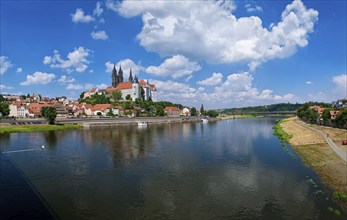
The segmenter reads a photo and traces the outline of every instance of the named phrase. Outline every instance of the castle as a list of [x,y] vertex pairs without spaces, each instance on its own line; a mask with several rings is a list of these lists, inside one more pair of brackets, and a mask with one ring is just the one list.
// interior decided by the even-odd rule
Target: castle
[[123,72],[121,66],[119,68],[118,73],[115,64],[112,71],[112,86],[108,87],[105,91],[112,94],[115,91],[121,91],[122,95],[122,98],[124,101],[129,94],[131,98],[134,101],[143,97],[144,100],[148,100],[157,101],[157,91],[155,85],[149,83],[147,79],[147,83],[143,80],[138,80],[137,76],[133,77],[131,68],[129,75],[128,82],[124,82]]

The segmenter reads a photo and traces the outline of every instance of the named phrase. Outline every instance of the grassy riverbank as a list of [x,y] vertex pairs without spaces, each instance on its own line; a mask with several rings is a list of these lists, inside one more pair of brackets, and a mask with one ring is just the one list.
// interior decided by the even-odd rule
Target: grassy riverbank
[[273,134],[278,137],[281,141],[287,141],[285,142],[289,143],[289,140],[293,137],[292,135],[285,132],[281,126],[281,123],[285,120],[281,119],[283,120],[277,120],[275,125],[273,127],[274,132]]
[[[304,127],[298,123],[296,116],[291,118],[279,121],[274,127],[274,132],[280,139],[289,143],[305,164],[315,170],[320,175],[322,182],[329,186],[335,191],[334,196],[332,199],[340,201],[343,205],[346,212],[347,208],[347,177],[346,173],[347,167],[347,163],[335,153],[325,141],[323,137],[316,132],[313,131]],[[338,129],[315,126],[315,128],[323,130],[329,129],[329,131],[332,135],[336,134],[336,138],[340,138],[342,130]],[[343,134],[347,135],[347,131]]]
[[5,133],[22,132],[26,132],[45,131],[57,130],[76,129],[84,127],[81,125],[63,124],[65,125],[49,125],[43,124],[45,125],[14,125],[4,126],[0,126],[0,134]]

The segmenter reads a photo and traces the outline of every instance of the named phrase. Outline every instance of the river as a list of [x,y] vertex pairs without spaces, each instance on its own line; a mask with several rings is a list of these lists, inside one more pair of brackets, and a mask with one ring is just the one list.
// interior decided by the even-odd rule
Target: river
[[29,151],[6,153],[7,157],[16,165],[35,189],[61,219],[245,219],[339,219],[347,216],[337,216],[327,208],[342,209],[331,199],[332,191],[322,184],[318,176],[309,168],[305,166],[288,144],[284,148],[278,139],[271,133],[276,118],[259,118],[255,119],[238,119],[206,123],[186,123],[150,124],[146,129],[131,125],[108,128],[95,128],[75,130],[1,134],[0,151],[5,152],[33,149]]

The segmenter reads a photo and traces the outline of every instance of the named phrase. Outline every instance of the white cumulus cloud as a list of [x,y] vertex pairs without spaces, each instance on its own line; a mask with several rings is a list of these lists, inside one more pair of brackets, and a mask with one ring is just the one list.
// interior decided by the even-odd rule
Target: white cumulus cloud
[[95,86],[99,89],[105,89],[110,85],[103,84],[99,84]]
[[92,31],[91,33],[91,37],[94,39],[99,40],[97,39],[104,40],[108,39],[108,36],[106,32],[104,31],[96,31],[98,32]]
[[310,81],[308,81],[304,82],[308,85],[312,85],[314,83]]
[[246,4],[245,7],[246,11],[250,13],[257,12],[263,12],[263,10],[261,6],[256,5]]
[[77,72],[84,72],[88,67],[88,65],[91,61],[88,60],[88,58],[91,54],[92,51],[83,47],[77,47],[79,48],[75,48],[72,52],[68,53],[67,58],[66,60],[62,59],[60,54],[58,50],[54,50],[54,55],[52,56],[45,56],[43,62],[44,64],[48,65],[52,68],[59,68],[64,69],[68,72],[76,71]]
[[8,58],[9,57],[4,56],[0,56],[0,75],[4,74],[7,70],[13,66],[11,62]]
[[340,95],[341,98],[347,97],[347,74],[342,74],[340,75],[335,76],[332,78],[332,82],[336,85],[335,86],[334,92]]
[[83,85],[81,84],[70,84],[66,86],[66,89],[69,90],[91,90],[89,89],[93,88],[93,84],[88,83]]
[[64,84],[68,83],[72,83],[76,80],[74,78],[70,78],[65,75],[63,75],[58,79],[58,83]]
[[199,81],[196,83],[200,85],[211,86],[215,86],[221,83],[222,81],[223,75],[220,73],[218,73],[214,72],[211,77],[208,78],[204,80],[200,81]]
[[1,84],[0,85],[0,90],[2,91],[4,89],[13,89],[13,87],[12,86],[8,86]]
[[159,76],[170,76],[173,78],[177,78],[186,76],[190,76],[193,72],[200,70],[201,68],[197,62],[192,62],[190,61],[185,57],[181,55],[175,55],[170,58],[166,59],[160,66],[149,66],[146,70],[147,73]]
[[18,73],[20,73],[24,70],[21,68],[17,68],[16,71]]
[[93,15],[96,16],[100,17],[104,10],[103,11],[102,5],[102,1],[101,3],[100,1],[96,3],[96,7],[93,11]]
[[41,84],[45,84],[49,83],[55,78],[55,74],[51,73],[40,72],[38,71],[31,75],[27,75],[26,77],[26,81],[20,83],[20,85],[30,85]]
[[163,56],[173,56],[179,54],[184,56],[191,60],[205,60],[210,63],[230,63],[243,62],[248,63],[253,70],[262,63],[275,58],[284,58],[290,56],[296,52],[297,48],[306,46],[308,42],[309,33],[313,32],[315,23],[318,19],[318,12],[313,9],[307,9],[301,1],[295,0],[286,7],[282,13],[280,21],[276,24],[273,24],[271,28],[263,27],[261,19],[257,16],[243,17],[238,18],[232,14],[233,6],[229,1],[209,1],[155,1],[124,1],[121,3],[114,3],[110,1],[105,5],[125,17],[142,16],[143,26],[141,31],[137,36],[141,44],[147,51],[156,52]]
[[73,22],[77,23],[81,22],[82,23],[89,23],[95,20],[94,19],[91,15],[85,15],[83,9],[79,8],[77,8],[75,13],[73,14],[71,14],[72,20]]

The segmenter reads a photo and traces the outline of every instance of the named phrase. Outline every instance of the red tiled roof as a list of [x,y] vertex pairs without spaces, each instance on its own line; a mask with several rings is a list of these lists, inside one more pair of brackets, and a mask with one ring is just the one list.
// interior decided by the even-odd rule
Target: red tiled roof
[[319,114],[322,114],[324,110],[325,109],[319,106],[311,106],[308,108],[312,109],[316,109]]
[[164,108],[164,111],[180,111],[178,107],[174,106],[168,106]]
[[98,88],[92,88],[91,91],[92,93],[97,91],[95,90]]

